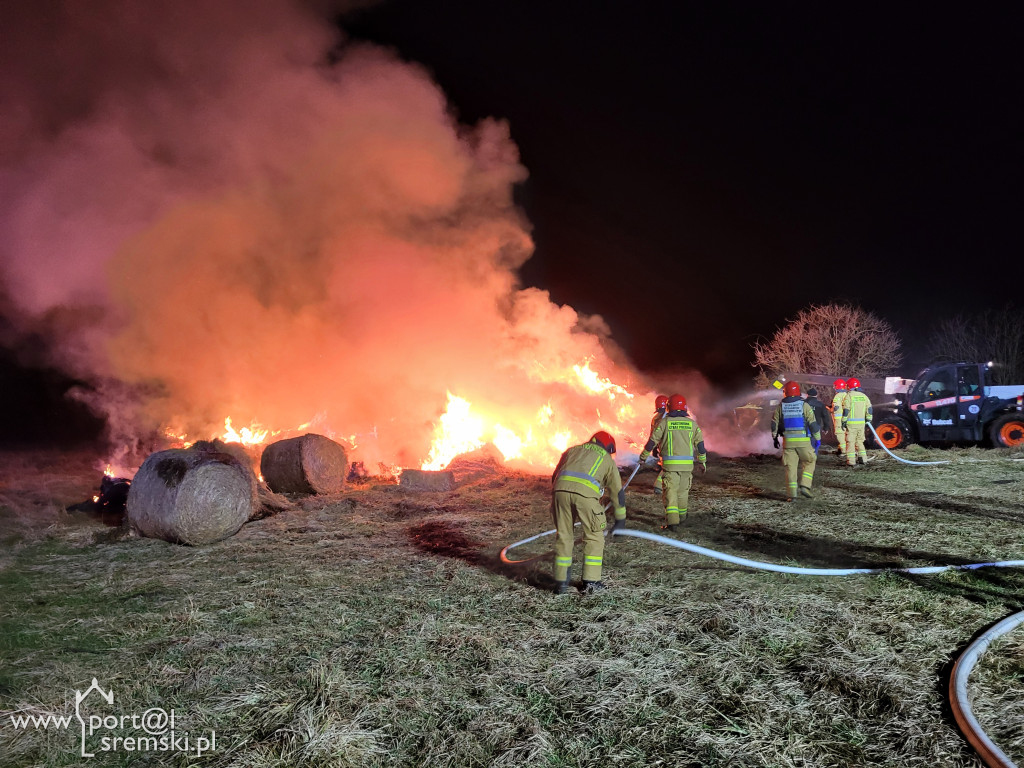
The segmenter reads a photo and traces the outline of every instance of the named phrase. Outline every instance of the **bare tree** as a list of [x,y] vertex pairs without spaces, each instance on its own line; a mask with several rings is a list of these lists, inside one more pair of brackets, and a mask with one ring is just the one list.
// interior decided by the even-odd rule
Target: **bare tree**
[[1024,382],[1024,312],[1008,304],[1000,310],[988,310],[971,315],[957,315],[940,321],[929,345],[929,352],[936,360],[986,362],[991,361],[995,364],[993,371],[999,380],[1009,383]]
[[826,374],[840,376],[877,377],[891,374],[901,361],[901,343],[897,334],[888,323],[869,312],[847,304],[811,305],[783,327],[767,342],[756,342],[753,346],[755,357],[754,365],[769,382],[785,371]]

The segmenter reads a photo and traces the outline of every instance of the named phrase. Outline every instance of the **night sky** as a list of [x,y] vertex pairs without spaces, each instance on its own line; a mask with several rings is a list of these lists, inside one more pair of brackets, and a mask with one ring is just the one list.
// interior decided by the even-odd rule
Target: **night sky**
[[642,369],[692,365],[720,383],[745,381],[752,373],[750,345],[814,302],[850,301],[882,316],[902,333],[909,376],[925,363],[927,338],[936,320],[955,312],[973,312],[1019,299],[1021,258],[1019,223],[1024,128],[1020,91],[1024,76],[1021,13],[1008,6],[940,10],[938,6],[796,4],[529,2],[503,4],[391,0],[347,17],[342,24],[350,36],[386,44],[430,69],[465,123],[490,115],[507,119],[530,174],[520,199],[534,227],[537,252],[520,273],[526,283],[550,289],[554,300],[606,318],[617,340]]

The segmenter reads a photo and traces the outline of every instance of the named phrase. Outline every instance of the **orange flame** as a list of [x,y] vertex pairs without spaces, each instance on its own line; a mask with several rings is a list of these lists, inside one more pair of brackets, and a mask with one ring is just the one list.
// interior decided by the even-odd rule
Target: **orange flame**
[[270,429],[263,429],[261,425],[255,422],[249,427],[242,427],[241,430],[235,430],[232,426],[232,421],[230,417],[225,417],[225,433],[219,438],[226,443],[239,443],[245,446],[257,445],[263,443],[270,433]]
[[441,470],[457,455],[475,450],[490,441],[507,461],[514,461],[533,469],[550,468],[572,443],[585,441],[596,429],[607,429],[626,438],[625,445],[630,442],[628,435],[637,434],[644,425],[640,424],[633,403],[635,395],[592,369],[590,358],[565,370],[561,377],[546,375],[546,380],[566,383],[586,393],[608,398],[612,421],[602,417],[601,410],[593,406],[592,416],[570,415],[556,413],[550,402],[541,406],[530,415],[509,413],[498,407],[491,408],[484,404],[472,404],[468,399],[448,393],[447,409],[438,420],[429,453],[421,468],[425,470]]

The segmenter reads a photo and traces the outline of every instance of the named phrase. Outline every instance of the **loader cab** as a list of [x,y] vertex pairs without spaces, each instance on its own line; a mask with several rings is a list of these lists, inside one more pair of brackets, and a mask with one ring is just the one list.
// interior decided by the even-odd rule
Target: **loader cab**
[[923,371],[910,391],[907,404],[917,423],[922,440],[952,441],[972,441],[980,439],[979,413],[985,396],[981,365],[974,363],[957,363],[930,367]]

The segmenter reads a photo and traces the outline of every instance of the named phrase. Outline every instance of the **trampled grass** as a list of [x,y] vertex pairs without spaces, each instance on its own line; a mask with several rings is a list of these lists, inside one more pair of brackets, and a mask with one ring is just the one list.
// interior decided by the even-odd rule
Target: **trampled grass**
[[[980,762],[957,728],[946,702],[949,668],[974,635],[1024,606],[1024,569],[988,569],[923,576],[892,574],[825,578],[759,572],[636,539],[615,538],[606,546],[606,594],[554,597],[548,561],[508,567],[496,557],[503,546],[551,528],[547,478],[511,473],[485,476],[450,493],[408,493],[393,485],[359,484],[336,496],[297,498],[298,508],[249,524],[228,541],[198,549],[130,537],[65,508],[92,495],[99,479],[90,460],[34,457],[6,462],[0,492],[3,549],[0,555],[0,764],[15,766],[132,765],[279,766],[979,766]],[[1018,452],[969,450],[915,451],[916,460],[951,459],[948,465],[912,468],[881,457],[852,471],[823,455],[816,478],[817,499],[793,504],[783,502],[777,458],[712,459],[709,475],[696,480],[683,539],[742,557],[813,567],[922,565],[1024,559],[1024,459]],[[115,692],[114,713],[175,710],[178,731],[217,735],[216,748],[206,753],[112,750],[81,758],[76,728],[13,728],[12,714],[74,714],[75,690],[86,690],[93,678]],[[971,678],[972,705],[990,737],[1024,766],[1024,638],[1011,634],[990,649]],[[645,471],[628,494],[629,526],[659,532],[661,504]],[[518,558],[541,553],[552,544],[549,537],[512,551]]]

